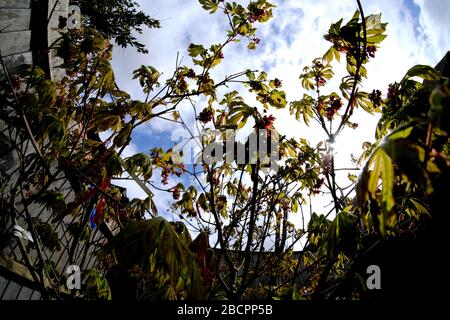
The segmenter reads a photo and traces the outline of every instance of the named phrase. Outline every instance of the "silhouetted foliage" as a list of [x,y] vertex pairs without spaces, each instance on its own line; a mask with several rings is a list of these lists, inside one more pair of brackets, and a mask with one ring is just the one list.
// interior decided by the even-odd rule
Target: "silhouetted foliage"
[[142,33],[143,27],[156,28],[160,27],[159,21],[152,18],[138,9],[139,5],[136,1],[132,0],[78,0],[70,2],[79,5],[84,19],[83,23],[88,26],[93,27],[105,37],[109,39],[113,39],[119,46],[124,47],[131,46],[136,48],[138,52],[147,53],[148,51],[143,44],[138,41],[133,33]]

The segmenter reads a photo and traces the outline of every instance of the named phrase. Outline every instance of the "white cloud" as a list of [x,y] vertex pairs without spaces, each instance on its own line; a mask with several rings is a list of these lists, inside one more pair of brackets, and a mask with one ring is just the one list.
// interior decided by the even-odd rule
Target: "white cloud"
[[429,56],[435,61],[440,60],[443,56],[450,48],[450,26],[448,22],[448,17],[450,10],[450,2],[445,0],[413,0],[419,6],[421,11],[420,18],[420,24],[425,34],[425,43],[430,44],[428,51]]

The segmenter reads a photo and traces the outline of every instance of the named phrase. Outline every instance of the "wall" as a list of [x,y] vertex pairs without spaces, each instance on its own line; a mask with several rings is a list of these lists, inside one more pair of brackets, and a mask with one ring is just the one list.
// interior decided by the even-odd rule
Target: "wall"
[[[28,64],[32,64],[31,39],[31,32],[30,28],[31,16],[31,0],[0,0],[0,52],[9,69],[12,70],[16,67],[24,63]],[[0,74],[4,74],[1,70]]]

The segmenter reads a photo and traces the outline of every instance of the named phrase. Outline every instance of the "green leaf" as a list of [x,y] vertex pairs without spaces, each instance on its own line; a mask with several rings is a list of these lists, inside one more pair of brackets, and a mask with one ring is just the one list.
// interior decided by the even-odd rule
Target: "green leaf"
[[229,109],[231,109],[234,107],[241,105],[245,106],[246,104],[242,101],[244,101],[242,97],[237,94],[239,94],[237,90],[232,91],[232,92],[224,94],[224,99],[218,104],[222,105],[226,104]]
[[327,52],[323,55],[322,59],[326,61],[328,63],[329,63],[333,60],[334,56],[333,49],[334,51],[334,47],[332,45]]
[[205,212],[209,211],[209,207],[207,199],[205,195],[205,193],[201,193],[199,197],[198,198],[197,203],[201,209],[202,208]]
[[153,198],[150,198],[150,208],[154,216],[158,216],[158,212],[155,202],[154,203]]
[[135,116],[140,120],[148,119],[148,117],[152,114],[152,110],[153,104],[151,103],[147,103],[140,101],[133,100],[129,105],[128,113],[133,116]]
[[343,251],[347,251],[351,249],[351,247],[356,246],[356,238],[355,240],[356,230],[355,226],[357,219],[355,215],[345,212],[340,212],[331,224],[328,230],[324,244],[322,248],[324,254],[328,256],[328,258],[335,258],[339,252]]
[[238,25],[237,32],[240,35],[245,36],[252,32],[251,31],[252,29],[250,24],[246,23],[242,23]]
[[147,155],[143,153],[138,153],[130,157],[125,160],[125,166],[127,170],[129,173],[133,173],[139,175],[141,175],[145,181],[149,180],[151,178],[153,169],[152,164],[151,158]]
[[439,73],[433,68],[429,66],[425,65],[417,65],[408,70],[406,74],[405,78],[415,77],[419,77],[425,80],[438,80],[440,77]]
[[387,36],[388,35],[380,34],[376,34],[378,35],[368,36],[367,39],[367,43],[377,44],[378,43],[382,42]]
[[287,103],[286,99],[286,95],[284,91],[280,91],[275,89],[270,92],[269,100],[269,104],[273,107],[280,109],[285,107]]
[[426,165],[424,162],[426,153],[424,147],[420,145],[407,140],[407,139],[385,139],[381,145],[381,146],[397,166],[401,172],[407,176],[409,180],[427,184],[428,176],[424,166]]
[[122,147],[127,142],[131,135],[132,127],[133,127],[131,123],[129,123],[125,125],[115,137],[113,141],[115,146],[118,147]]
[[111,291],[108,282],[100,272],[96,269],[91,269],[83,276],[83,293],[86,298],[96,300],[111,300],[112,296],[111,295]]
[[340,54],[338,50],[336,50],[335,46],[331,46],[327,52],[323,55],[322,59],[326,61],[328,65],[333,59],[334,59],[338,61],[339,63],[340,59]]
[[370,114],[373,114],[376,110],[371,100],[367,97],[370,95],[366,92],[358,91],[355,96],[356,96],[356,101],[358,106],[361,106],[364,110]]
[[52,114],[47,114],[49,115],[46,115],[43,121],[44,128],[46,128],[48,136],[52,139],[52,140],[55,145],[59,145],[63,143],[66,137],[67,133],[67,129],[65,125],[65,121]]
[[315,101],[310,95],[304,94],[302,99],[299,101],[292,101],[290,104],[290,113],[293,114],[295,113],[296,120],[300,120],[301,115],[302,116],[305,123],[305,124],[309,126],[309,120],[313,115],[313,106],[315,102]]
[[259,75],[256,80],[261,82],[267,80],[267,73],[264,71],[262,71]]
[[382,148],[377,148],[373,156],[374,167],[370,174],[368,185],[368,191],[371,195],[372,200],[377,198],[378,182],[381,176],[382,184],[382,202],[384,202],[386,206],[386,210],[390,211],[394,205],[393,191],[394,179],[394,170],[393,165],[391,159]]
[[236,107],[232,109],[229,113],[229,117],[227,120],[227,124],[232,126],[236,125],[238,128],[242,128],[245,124],[249,116],[251,116],[254,112],[254,110],[248,106],[239,106],[241,107]]
[[188,48],[189,55],[192,57],[196,57],[201,54],[206,52],[206,50],[202,45],[198,45],[191,43]]
[[255,73],[248,69],[246,70],[246,74],[247,78],[251,81],[254,81],[255,79]]
[[347,176],[350,181],[354,183],[356,182],[358,177],[355,175],[350,173],[349,172]]
[[99,114],[93,121],[92,127],[96,128],[99,132],[105,131],[109,129],[110,129],[116,132],[120,130],[122,127],[122,119],[120,115],[108,114],[104,113],[106,114]]
[[382,200],[385,206],[386,212],[390,212],[393,207],[395,203],[393,195],[394,177],[394,170],[392,162],[389,156],[383,151],[381,153],[382,167],[381,171],[382,187]]
[[407,128],[402,128],[399,130],[395,130],[393,133],[389,134],[387,138],[391,140],[400,139],[404,139],[408,137],[411,133],[413,129],[413,127],[405,127]]
[[295,213],[296,212],[298,212],[299,206],[299,205],[298,201],[297,201],[293,199],[291,203],[291,211]]
[[376,193],[378,189],[378,183],[380,176],[382,168],[382,152],[380,148],[378,148],[374,154],[373,157],[374,167],[371,172],[369,176],[368,185],[368,191],[372,196],[372,198],[376,198]]
[[199,2],[204,10],[209,11],[210,14],[212,14],[216,12],[218,8],[218,5],[216,0],[199,0]]
[[[331,24],[331,25],[328,32],[331,35],[339,35],[340,30],[343,19],[341,19],[335,23]],[[324,37],[328,40],[326,36]]]
[[123,171],[122,169],[121,160],[118,155],[114,150],[107,159],[105,163],[106,172],[108,177],[120,176],[121,175]]
[[381,14],[372,14],[366,17],[366,28],[374,30],[372,29],[381,26]]
[[417,218],[421,215],[425,215],[430,216],[430,214],[428,206],[424,203],[422,202],[418,199],[410,198],[409,200],[412,205],[414,206],[416,213],[418,213],[419,214],[414,217]]
[[[370,201],[378,203],[380,202],[381,212],[377,212],[377,218],[379,222],[378,227],[381,234],[384,235],[389,227],[394,225],[396,217],[392,214],[392,210],[395,204],[393,193],[394,179],[394,167],[390,157],[382,147],[377,147],[372,154],[363,169],[362,175],[357,185],[357,197],[359,206],[363,206],[367,198],[367,194],[370,194]],[[382,182],[381,187],[381,198],[378,194],[378,185],[380,178]],[[369,173],[369,169],[373,163],[373,169]]]

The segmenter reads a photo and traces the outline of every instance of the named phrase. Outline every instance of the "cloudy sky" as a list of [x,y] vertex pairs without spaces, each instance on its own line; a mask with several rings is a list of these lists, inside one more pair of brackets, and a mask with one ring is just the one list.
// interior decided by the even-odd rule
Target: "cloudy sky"
[[[269,22],[258,26],[257,36],[262,40],[255,51],[246,50],[247,40],[227,47],[224,52],[225,61],[213,70],[212,75],[217,80],[234,73],[248,69],[265,70],[271,78],[281,78],[289,101],[300,99],[305,91],[301,87],[298,77],[303,67],[311,63],[312,59],[323,55],[330,45],[323,37],[331,24],[342,17],[346,22],[356,9],[356,0],[272,0],[275,5],[274,18]],[[400,80],[407,70],[415,64],[428,64],[434,66],[450,48],[449,0],[362,0],[365,14],[382,13],[382,22],[388,22],[387,32],[388,36],[367,67],[369,78],[364,84],[365,92],[379,89],[385,93],[389,83]],[[196,0],[139,0],[142,10],[160,21],[162,28],[147,30],[138,38],[149,48],[149,55],[138,54],[135,50],[116,48],[113,57],[113,65],[119,86],[137,99],[145,98],[137,82],[131,80],[132,71],[142,65],[151,65],[163,73],[163,79],[173,74],[177,52],[187,66],[191,64],[187,49],[190,42],[207,46],[225,41],[228,19],[221,13],[211,15],[204,11]],[[346,129],[337,141],[337,167],[349,165],[350,152],[358,155],[362,141],[372,141],[377,117],[357,113],[358,130]],[[138,152],[148,152],[151,147],[157,145],[170,146],[170,133],[175,129],[174,125],[163,121],[155,120],[135,133],[127,154]],[[325,138],[319,131],[303,126],[290,116],[288,110],[270,112],[276,116],[275,126],[282,134],[310,139],[316,143]],[[163,214],[171,198],[170,194],[160,192],[157,204]],[[129,197],[145,197],[145,193],[136,186],[127,183]],[[193,121],[192,109],[181,105],[181,114],[186,121]],[[335,63],[336,78],[340,79],[344,75],[338,72],[346,67]],[[201,111],[203,102],[200,98],[197,102]],[[244,4],[248,1],[237,1]]]

